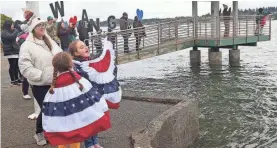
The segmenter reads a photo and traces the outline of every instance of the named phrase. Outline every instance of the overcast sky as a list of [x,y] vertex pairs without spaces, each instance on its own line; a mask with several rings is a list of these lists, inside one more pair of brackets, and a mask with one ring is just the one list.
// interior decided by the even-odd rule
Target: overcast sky
[[[89,1],[76,0],[72,1],[64,1],[65,13],[65,20],[68,20],[69,17],[76,15],[80,20],[82,15],[82,9],[86,9],[88,14],[89,18],[100,18],[100,21],[106,20],[109,15],[114,15],[118,18],[120,18],[123,12],[127,12],[129,14],[129,18],[133,18],[136,14],[136,9],[138,8],[144,10],[144,18],[154,18],[156,17],[161,18],[165,17],[186,16],[191,16],[192,12],[191,8],[192,6],[191,1],[169,0],[131,0],[127,1],[113,0],[93,0]],[[10,16],[15,20],[23,20],[23,13],[21,9],[26,7],[25,1],[1,1],[1,13]],[[261,0],[261,1],[255,0],[257,1],[239,1],[239,9],[264,7],[271,6],[277,6],[276,0],[268,1]],[[44,1],[39,3],[40,12],[40,17],[45,19],[49,16],[53,16],[49,4],[56,1]],[[199,16],[210,12],[210,2],[198,2],[198,10]],[[220,6],[221,8],[223,3],[232,6],[232,1],[221,1]]]

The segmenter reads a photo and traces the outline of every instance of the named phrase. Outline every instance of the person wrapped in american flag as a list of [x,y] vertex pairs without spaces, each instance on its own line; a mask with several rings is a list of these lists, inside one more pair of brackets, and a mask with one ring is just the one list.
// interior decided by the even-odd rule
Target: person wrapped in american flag
[[122,93],[120,85],[116,77],[117,73],[117,68],[115,62],[115,51],[111,42],[112,41],[109,41],[107,37],[104,40],[104,46],[103,50],[101,54],[98,58],[91,60],[90,55],[88,47],[82,41],[78,40],[75,41],[70,44],[69,49],[70,52],[73,57],[74,61],[73,62],[75,66],[76,70],[77,73],[86,78],[90,81],[93,86],[97,87],[100,93],[104,95],[103,97],[106,99],[109,108],[113,109],[117,109],[119,108],[122,95]]
[[54,67],[53,82],[51,87],[45,97],[42,110],[43,114],[42,118],[44,133],[48,140],[50,144],[54,146],[58,145],[59,148],[65,147],[65,145],[69,145],[75,148],[80,148],[80,143],[102,131],[108,130],[111,126],[108,106],[102,94],[86,79],[82,77],[73,70],[73,60],[69,53],[61,52],[54,56],[52,63]]

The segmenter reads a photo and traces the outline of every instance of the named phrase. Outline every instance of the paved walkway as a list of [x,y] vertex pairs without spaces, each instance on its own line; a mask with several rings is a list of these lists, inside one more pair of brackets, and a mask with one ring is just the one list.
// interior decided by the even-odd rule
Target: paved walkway
[[[35,140],[33,138],[35,127],[35,121],[27,119],[27,116],[33,112],[33,100],[22,100],[21,87],[10,87],[9,84],[8,67],[8,63],[6,59],[1,55],[1,111],[2,135],[1,148],[40,148],[35,144]],[[129,138],[131,132],[136,129],[145,127],[149,121],[170,107],[172,105],[157,104],[144,102],[140,102],[127,100],[123,100],[121,104],[121,108],[118,110],[111,110],[112,125],[112,129],[108,131],[99,134],[99,138],[100,144],[106,148],[130,148],[131,146]],[[48,148],[52,147],[48,145],[42,148]],[[123,94],[127,94],[124,91]]]

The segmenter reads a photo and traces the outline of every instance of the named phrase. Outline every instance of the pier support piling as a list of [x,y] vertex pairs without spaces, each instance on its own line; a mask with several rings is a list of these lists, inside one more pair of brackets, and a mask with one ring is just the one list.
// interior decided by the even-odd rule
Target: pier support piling
[[229,50],[229,62],[230,66],[237,67],[235,66],[240,66],[240,50],[238,49],[231,49],[233,50]]
[[201,51],[194,48],[194,50],[190,50],[190,62],[191,66],[199,66],[201,63]]
[[218,65],[220,66],[221,64],[222,66],[222,53],[223,52],[219,51],[219,48],[212,48],[210,49],[209,50],[209,54],[208,52],[209,60],[209,64],[212,65],[216,65],[214,66]]

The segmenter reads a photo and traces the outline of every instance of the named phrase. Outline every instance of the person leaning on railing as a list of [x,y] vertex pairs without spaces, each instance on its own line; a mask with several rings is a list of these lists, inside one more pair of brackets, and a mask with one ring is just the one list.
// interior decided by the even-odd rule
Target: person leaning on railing
[[140,20],[139,22],[137,15],[136,17],[135,15],[133,25],[134,31],[134,35],[136,39],[136,51],[141,50],[139,47],[141,42],[141,40],[145,35],[145,28],[142,24]]
[[[223,5],[224,8],[222,14],[225,28],[224,33],[224,37],[228,37],[229,35],[230,28],[230,24],[231,16],[230,18],[231,12],[231,6],[228,10],[228,6],[224,4]],[[221,15],[221,10],[220,8],[219,14]]]
[[256,18],[256,28],[255,35],[262,34],[263,28],[266,23],[266,19],[267,15],[271,14],[268,12],[267,13],[263,12],[263,8],[259,8],[258,11]]
[[131,31],[127,30],[128,29],[132,28],[129,26],[128,19],[128,14],[125,12],[124,12],[122,17],[121,17],[119,21],[120,25],[121,34],[122,34],[124,41],[124,53],[128,53],[129,51],[129,49],[128,40],[132,33]]

